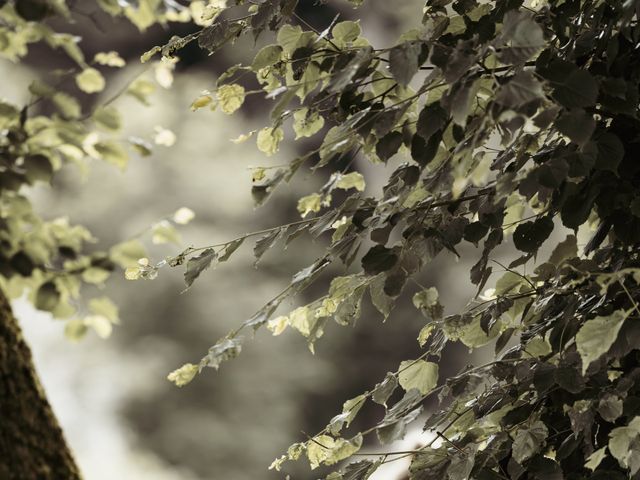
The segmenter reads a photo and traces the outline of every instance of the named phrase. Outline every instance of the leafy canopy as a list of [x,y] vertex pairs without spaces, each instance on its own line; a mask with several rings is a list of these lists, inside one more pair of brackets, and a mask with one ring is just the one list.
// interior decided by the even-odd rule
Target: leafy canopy
[[[640,188],[639,66],[637,51],[640,5],[634,0],[493,1],[428,0],[422,9],[422,27],[406,32],[387,48],[372,48],[359,22],[336,20],[319,32],[296,14],[296,0],[237,1],[204,2],[196,22],[203,27],[142,54],[143,63],[159,55],[166,65],[191,41],[212,54],[244,34],[271,42],[259,48],[250,64],[233,66],[218,78],[215,88],[194,99],[192,110],[218,106],[227,115],[241,108],[247,95],[262,95],[272,104],[271,123],[255,133],[257,148],[268,156],[276,155],[285,138],[311,137],[316,146],[282,166],[254,169],[252,194],[259,207],[281,183],[290,181],[303,166],[327,177],[323,187],[298,201],[301,220],[246,235],[222,244],[190,248],[158,263],[145,260],[129,267],[126,278],[154,278],[161,268],[183,266],[188,287],[206,270],[226,260],[246,241],[253,238],[256,261],[278,242],[290,243],[304,233],[326,241],[326,253],[293,276],[289,286],[209,350],[198,363],[184,365],[168,377],[183,386],[206,367],[216,367],[239,354],[247,333],[265,327],[277,335],[290,326],[306,337],[311,349],[331,323],[354,325],[366,295],[386,319],[399,296],[412,293],[415,307],[425,318],[425,327],[415,334],[424,352],[419,358],[405,361],[369,390],[348,401],[322,432],[293,445],[271,468],[306,456],[311,467],[330,466],[356,455],[368,435],[375,433],[383,445],[402,437],[409,425],[420,417],[425,399],[437,396],[440,406],[423,427],[437,433],[434,441],[409,453],[391,451],[363,458],[329,474],[326,480],[367,479],[380,465],[409,454],[411,479],[631,478],[640,470],[639,294]],[[466,241],[481,248],[469,275],[479,294],[460,314],[445,316],[434,287],[414,289],[411,282],[440,253],[459,256],[458,247]],[[485,365],[471,366],[451,378],[438,378],[438,361],[446,344],[459,341],[471,349],[492,345],[495,357]],[[345,274],[333,279],[325,296],[277,316],[282,300],[299,295],[331,264],[344,264]],[[363,174],[352,170],[355,158],[396,166],[379,196],[370,195]],[[354,431],[349,425],[369,400],[380,406],[383,419],[363,431]],[[84,67],[76,82],[86,93],[104,88],[100,75]],[[509,242],[520,252],[506,267],[490,261],[495,248]],[[544,262],[537,253],[555,231],[564,237]],[[108,162],[118,157],[119,148],[109,145],[97,150]],[[125,12],[144,29],[144,23],[125,6]],[[19,126],[19,111],[8,115]],[[252,131],[236,141],[251,139]],[[354,8],[367,2],[352,0]]]

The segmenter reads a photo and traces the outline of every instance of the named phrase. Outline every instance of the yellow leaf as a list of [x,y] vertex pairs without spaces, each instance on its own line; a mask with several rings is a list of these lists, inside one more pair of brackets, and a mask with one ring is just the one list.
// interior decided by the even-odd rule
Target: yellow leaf
[[190,209],[186,207],[182,207],[176,211],[173,215],[173,221],[178,224],[184,225],[188,223],[195,218],[195,213]]
[[217,92],[217,98],[220,104],[222,111],[227,114],[232,114],[242,106],[245,98],[245,89],[241,85],[235,84],[228,85],[224,85],[219,88]]
[[201,95],[193,101],[191,105],[191,109],[192,111],[196,111],[201,108],[203,108],[209,105],[213,102],[213,98],[209,95]]
[[198,366],[190,363],[188,363],[168,374],[167,379],[172,382],[174,382],[179,388],[191,382],[197,373],[198,371]]
[[347,190],[348,189],[354,188],[359,191],[364,191],[365,187],[365,182],[364,178],[360,173],[356,172],[352,172],[345,175],[341,175],[336,183],[336,187],[338,188]]
[[77,86],[83,91],[87,93],[94,93],[102,91],[105,87],[105,80],[101,73],[94,68],[87,68],[80,73],[75,76]]
[[313,193],[313,194],[300,198],[297,205],[297,209],[303,218],[307,216],[310,213],[319,211],[321,207],[322,203],[322,199],[321,195],[317,193]]
[[101,65],[120,68],[124,67],[126,64],[125,60],[119,56],[118,52],[114,51],[110,51],[108,52],[100,52],[95,54],[94,59],[95,62]]
[[257,135],[257,148],[268,156],[271,156],[277,152],[279,148],[279,143],[284,139],[284,131],[280,128],[264,127]]

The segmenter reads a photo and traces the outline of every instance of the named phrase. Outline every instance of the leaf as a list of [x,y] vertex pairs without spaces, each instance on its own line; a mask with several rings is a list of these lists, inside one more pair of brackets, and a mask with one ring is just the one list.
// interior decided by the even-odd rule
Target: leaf
[[60,302],[61,294],[54,282],[49,281],[42,284],[37,290],[34,304],[37,309],[47,311],[51,311],[55,309]]
[[298,200],[297,207],[298,212],[301,214],[302,218],[305,218],[308,214],[312,213],[319,212],[323,204],[321,195],[317,193],[314,193],[303,197]]
[[625,152],[624,146],[619,137],[614,134],[607,132],[597,137],[596,143],[598,151],[595,167],[600,170],[608,170],[613,172],[617,172],[618,167],[624,156]]
[[377,142],[376,147],[376,153],[382,162],[387,162],[390,158],[396,154],[403,143],[403,134],[397,131],[394,131],[389,133],[383,137]]
[[609,394],[605,394],[600,400],[598,407],[598,412],[602,418],[608,422],[612,423],[616,421],[623,413],[623,400],[619,397],[615,395]]
[[521,464],[539,452],[544,444],[548,436],[548,431],[546,425],[541,421],[536,421],[528,428],[517,429],[512,447],[512,455],[515,461]]
[[330,422],[328,426],[329,431],[334,435],[338,435],[342,428],[348,427],[364,404],[367,397],[364,393],[360,395],[344,402],[342,413],[334,417]]
[[352,42],[356,40],[360,36],[361,30],[359,22],[349,21],[342,21],[344,22],[339,22],[332,28],[331,33],[333,38],[343,43]]
[[284,132],[281,128],[265,127],[258,132],[257,139],[257,148],[268,156],[271,156],[278,152],[280,143],[284,137]]
[[140,241],[135,239],[117,244],[110,249],[110,258],[123,268],[132,267],[137,266],[139,259],[147,256],[146,250]]
[[586,70],[578,68],[569,62],[558,61],[552,63],[549,68],[552,72],[551,82],[554,87],[554,96],[562,106],[569,108],[582,108],[589,107],[595,104],[598,96],[598,84],[595,78]]
[[430,139],[432,135],[438,131],[443,129],[446,124],[448,119],[447,113],[440,105],[438,101],[424,107],[420,113],[416,127],[417,132],[425,141]]
[[294,118],[293,128],[296,135],[296,139],[303,137],[310,137],[314,135],[322,129],[325,122],[324,118],[315,111],[311,111],[306,107],[296,111],[293,116]]
[[181,207],[173,214],[172,218],[175,223],[181,225],[185,225],[195,218],[195,213],[190,209],[186,207]]
[[384,292],[384,285],[387,278],[383,275],[379,275],[370,283],[369,290],[372,302],[375,308],[383,315],[383,320],[387,319],[394,305],[393,299]]
[[75,80],[78,87],[82,91],[90,94],[102,91],[105,87],[106,82],[101,73],[96,68],[87,68],[75,76]]
[[181,238],[178,232],[172,224],[166,220],[164,220],[153,225],[151,229],[152,239],[152,243],[157,244],[173,243],[179,245],[182,243]]
[[241,339],[239,338],[226,338],[217,342],[214,346],[210,347],[207,355],[204,359],[206,362],[206,366],[214,368],[218,370],[221,363],[227,361],[236,357],[240,354],[242,346]]
[[496,94],[494,99],[496,103],[503,105],[508,108],[513,109],[524,105],[532,101],[540,98],[544,98],[544,92],[541,84],[531,72],[527,71],[523,71],[518,73],[507,82],[501,85]]
[[176,384],[176,386],[181,387],[191,382],[195,376],[198,372],[198,366],[188,363],[173,371],[167,375],[167,379],[172,382]]
[[505,14],[501,36],[503,44],[498,53],[498,57],[501,62],[505,64],[514,64],[523,63],[540,51],[545,45],[542,29],[531,17],[528,13],[515,10],[511,10]]
[[406,392],[415,388],[424,396],[436,387],[438,380],[438,364],[421,360],[408,360],[401,362],[399,369],[399,383]]
[[617,459],[620,465],[625,468],[629,468],[631,476],[635,475],[640,469],[640,417],[636,416],[629,422],[628,426],[615,428],[609,433],[609,438],[608,448],[613,457]]
[[359,450],[362,444],[362,435],[358,434],[350,440],[346,440],[342,438],[335,439],[328,435],[320,435],[315,437],[307,442],[307,454],[310,464],[312,470],[323,464],[328,465],[332,465],[351,456]]
[[262,257],[273,245],[281,236],[283,233],[283,229],[277,228],[266,234],[258,239],[254,247],[253,251],[255,258],[254,266],[256,265]]
[[415,293],[412,300],[415,307],[423,312],[428,319],[433,320],[437,320],[441,318],[443,313],[443,308],[438,301],[439,297],[437,289],[433,286]]
[[186,270],[184,274],[184,279],[188,289],[204,270],[210,267],[212,262],[216,259],[217,255],[216,251],[212,248],[207,248],[196,256],[189,259],[186,265]]
[[420,65],[419,59],[422,47],[420,43],[410,41],[396,46],[391,49],[389,53],[389,70],[396,81],[402,86],[407,86],[418,70]]
[[595,131],[596,123],[592,116],[581,110],[573,110],[563,114],[556,120],[555,125],[562,134],[567,136],[574,143],[580,146],[585,145]]
[[232,114],[241,107],[244,102],[245,96],[245,90],[243,86],[236,84],[226,84],[228,85],[223,85],[218,88],[216,95],[222,111],[227,114]]
[[451,462],[447,470],[447,475],[450,480],[467,480],[473,469],[475,462],[475,455],[478,447],[474,445],[471,445],[466,447],[461,451],[455,453],[452,457]]
[[590,469],[591,471],[595,471],[602,461],[606,458],[607,454],[607,446],[597,450],[590,455],[585,463],[584,467]]
[[124,67],[126,64],[125,60],[121,58],[117,51],[111,51],[107,52],[99,52],[95,54],[94,59],[95,62],[101,65],[120,68]]
[[84,320],[85,325],[92,327],[98,336],[103,339],[109,338],[112,332],[113,328],[111,322],[106,317],[99,315],[89,315]]
[[585,322],[576,335],[576,342],[577,348],[582,360],[582,374],[585,374],[590,364],[609,351],[616,339],[624,321],[628,317],[629,313],[618,310],[607,316],[598,316]]
[[567,235],[564,241],[557,244],[549,258],[547,262],[552,264],[557,267],[561,265],[564,261],[568,259],[577,257],[578,253],[577,248],[577,239],[575,235]]
[[365,187],[365,182],[364,178],[360,173],[356,172],[352,172],[347,174],[340,174],[336,183],[336,188],[347,190],[353,188],[360,192],[364,191]]
[[97,125],[106,130],[116,132],[120,130],[122,126],[122,119],[119,111],[115,107],[109,106],[101,106],[96,109],[92,115],[92,119],[96,122]]
[[398,255],[391,249],[389,249],[381,245],[375,245],[365,254],[361,261],[364,271],[370,275],[375,275],[389,270],[398,262]]
[[218,262],[223,262],[227,261],[236,250],[241,246],[244,241],[245,237],[241,237],[228,243],[219,251]]
[[533,221],[526,222],[519,225],[513,233],[513,239],[515,247],[519,250],[528,253],[532,253],[536,252],[552,232],[554,227],[553,220],[547,216],[545,216]]
[[251,69],[256,72],[264,68],[269,67],[278,63],[281,59],[282,54],[283,50],[280,45],[271,44],[261,48],[255,56],[251,66]]
[[109,141],[105,141],[103,142],[99,142],[93,145],[93,148],[99,158],[123,170],[126,168],[129,158],[127,151],[123,147],[123,146],[115,142]]
[[377,403],[386,406],[386,403],[397,387],[398,385],[398,381],[395,374],[388,372],[385,377],[383,381],[376,385],[372,396],[372,400]]
[[88,304],[90,310],[93,314],[101,316],[109,320],[109,322],[118,324],[119,320],[118,307],[107,297],[98,297],[90,300]]

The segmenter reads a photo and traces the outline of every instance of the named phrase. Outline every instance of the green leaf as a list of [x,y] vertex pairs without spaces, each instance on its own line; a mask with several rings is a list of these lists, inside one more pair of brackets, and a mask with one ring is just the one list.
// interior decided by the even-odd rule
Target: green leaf
[[618,310],[607,316],[598,316],[585,322],[577,333],[576,338],[577,349],[582,359],[582,374],[585,374],[590,364],[609,351],[616,339],[624,321],[630,313]]
[[550,235],[554,227],[553,220],[547,216],[545,216],[533,221],[526,222],[519,225],[513,233],[513,239],[515,247],[519,250],[528,253],[535,253]]
[[416,308],[421,310],[429,320],[439,320],[442,316],[443,312],[443,308],[438,301],[439,297],[437,289],[434,287],[430,287],[414,294],[413,299],[413,303]]
[[523,71],[518,73],[511,79],[507,82],[501,85],[495,96],[495,102],[499,104],[503,105],[507,108],[514,109],[524,105],[532,101],[540,98],[544,98],[544,92],[541,84],[531,72],[527,71]]
[[517,429],[512,447],[512,455],[515,461],[521,464],[539,452],[544,444],[548,436],[548,430],[545,424],[541,421],[536,421],[528,428]]
[[184,279],[188,289],[202,272],[211,266],[212,262],[217,258],[217,252],[212,248],[207,248],[196,256],[189,259],[186,265],[186,270],[184,274]]
[[355,41],[361,34],[361,30],[359,22],[349,21],[342,21],[344,22],[339,22],[332,28],[331,33],[333,38],[344,44]]
[[607,454],[607,448],[606,446],[599,449],[594,452],[588,457],[586,462],[584,466],[592,471],[595,471],[602,461],[606,458]]
[[581,110],[573,110],[563,114],[556,120],[555,125],[561,133],[567,136],[574,143],[580,146],[585,145],[591,137],[594,131],[595,131],[596,123],[592,116]]
[[261,69],[274,65],[281,60],[283,50],[281,46],[273,44],[261,48],[255,56],[251,66],[252,70],[256,72]]
[[327,465],[332,465],[351,456],[359,450],[362,444],[362,435],[358,434],[350,440],[346,440],[342,438],[334,438],[328,435],[320,435],[313,438],[307,442],[307,455],[310,463],[311,469],[315,469],[322,464]]
[[514,64],[523,63],[545,47],[545,42],[542,29],[531,17],[528,13],[511,9],[504,17],[504,21],[501,35],[502,45],[498,53],[498,57],[501,62],[505,64]]
[[398,262],[398,255],[391,249],[389,249],[381,245],[375,245],[363,256],[361,263],[365,272],[370,275],[375,275],[390,270]]
[[438,364],[421,360],[408,360],[401,362],[399,369],[399,383],[406,392],[415,388],[424,396],[436,387],[438,380]]
[[92,117],[96,124],[102,128],[109,131],[116,132],[120,130],[122,126],[122,120],[120,112],[115,107],[109,106],[101,106],[96,109],[93,114]]
[[578,68],[574,65],[568,62],[554,62],[549,69],[553,69],[553,77],[550,81],[554,87],[554,96],[565,108],[582,108],[589,107],[595,104],[598,96],[598,84],[595,78],[586,70]]
[[421,53],[422,45],[417,42],[410,41],[396,46],[391,49],[389,53],[389,70],[396,81],[402,86],[407,86],[417,72],[420,66],[419,58]]
[[255,257],[255,261],[254,265],[256,265],[262,257],[275,243],[279,239],[283,233],[283,229],[279,228],[271,231],[258,239],[254,247],[253,252]]
[[52,311],[56,308],[60,301],[61,295],[54,282],[49,281],[42,284],[37,290],[34,304],[37,309],[47,311]]
[[608,448],[613,457],[617,459],[620,465],[624,468],[628,468],[632,476],[640,470],[640,417],[636,416],[629,422],[628,426],[615,428],[609,433],[609,439]]
[[345,402],[344,401],[342,413],[334,417],[330,422],[328,426],[330,432],[334,435],[338,435],[342,428],[348,427],[364,404],[367,397],[364,393],[360,395]]
[[398,381],[395,374],[388,372],[386,375],[384,380],[375,386],[374,391],[372,396],[372,400],[377,403],[386,406],[386,403],[397,387],[398,385]]

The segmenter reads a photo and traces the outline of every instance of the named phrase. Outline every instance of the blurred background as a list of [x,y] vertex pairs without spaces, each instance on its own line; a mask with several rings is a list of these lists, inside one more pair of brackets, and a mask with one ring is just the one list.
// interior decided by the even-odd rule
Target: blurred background
[[[183,293],[182,269],[164,269],[155,281],[126,282],[120,272],[107,284],[106,291],[119,305],[122,323],[107,341],[91,335],[79,343],[70,343],[63,336],[63,325],[19,300],[14,308],[31,346],[44,386],[87,479],[185,480],[218,479],[230,480],[291,478],[311,479],[323,476],[321,471],[311,472],[305,461],[287,464],[281,473],[266,470],[269,464],[291,444],[321,429],[332,416],[340,412],[342,403],[376,384],[402,360],[420,355],[416,337],[424,321],[405,294],[386,323],[367,303],[354,329],[331,325],[311,355],[303,337],[291,331],[273,339],[265,330],[246,343],[242,355],[216,372],[210,369],[180,390],[166,380],[166,374],[186,362],[197,361],[216,340],[250,316],[288,283],[292,274],[311,263],[322,252],[323,244],[303,235],[284,252],[279,246],[266,254],[258,269],[254,269],[250,241],[229,262],[203,275],[188,292]],[[251,140],[238,146],[228,140],[267,124],[270,104],[258,96],[249,96],[242,110],[232,117],[205,109],[193,113],[188,107],[203,89],[213,89],[217,76],[232,64],[251,60],[254,46],[247,37],[211,58],[194,46],[181,52],[172,87],[155,91],[147,108],[128,95],[118,99],[116,105],[124,114],[124,136],[152,137],[156,126],[171,130],[178,137],[174,146],[156,148],[152,156],[133,159],[125,172],[96,161],[87,174],[69,166],[58,176],[53,189],[38,188],[30,192],[43,215],[49,218],[64,216],[88,227],[99,240],[95,248],[104,248],[129,238],[182,206],[194,210],[197,219],[181,230],[183,246],[215,244],[248,232],[297,220],[296,198],[313,191],[327,179],[323,172],[298,174],[294,182],[279,189],[264,207],[254,210],[250,194],[251,176],[248,166],[282,164],[309,147],[311,143],[286,141],[275,158],[262,157]],[[127,67],[109,75],[107,92],[93,101],[101,103],[144,68],[138,61],[140,54],[176,35],[194,31],[188,24],[153,28],[141,35],[132,25],[99,16],[80,16],[68,32],[83,37],[81,46],[90,59],[95,52],[116,50],[129,62]],[[365,35],[375,47],[391,45],[404,30],[420,26],[422,2],[414,0],[369,0],[365,9],[353,10],[346,1],[301,1],[296,13],[318,29],[324,29],[339,12],[341,20],[359,18]],[[420,283],[437,286],[447,313],[457,312],[473,294],[467,271],[478,255],[471,252],[460,263],[446,251],[425,273]],[[44,47],[34,49],[22,65],[0,61],[4,97],[25,103],[28,83],[66,60]],[[406,159],[398,158],[386,165],[372,165],[359,158],[354,168],[365,175],[369,195],[378,195],[390,171]],[[469,359],[464,347],[446,350],[441,369],[442,375],[456,373]],[[326,292],[329,276],[342,273],[337,267],[296,302],[302,303]],[[155,261],[182,250],[178,245],[154,246],[144,237]],[[400,478],[405,464],[397,462],[375,476],[375,480]],[[419,420],[400,448],[411,448],[424,440]],[[383,409],[365,410],[357,421],[369,425],[381,418]],[[379,448],[374,442],[365,445],[365,452]]]

